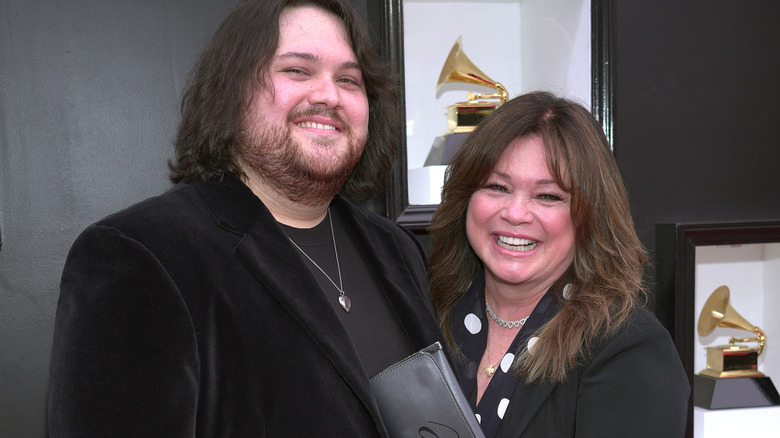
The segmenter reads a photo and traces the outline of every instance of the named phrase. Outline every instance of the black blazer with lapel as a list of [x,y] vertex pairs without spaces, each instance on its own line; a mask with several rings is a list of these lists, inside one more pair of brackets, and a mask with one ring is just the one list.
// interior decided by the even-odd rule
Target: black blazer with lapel
[[[162,196],[151,198],[88,227],[73,244],[63,272],[52,353],[49,404],[50,436],[362,436],[386,436],[366,375],[348,334],[313,276],[265,206],[236,177],[228,176],[221,182],[181,184]],[[400,227],[337,196],[332,205],[343,215],[414,352],[441,339],[428,299],[422,250],[416,240]]]
[[592,360],[570,371],[565,382],[561,384],[518,384],[512,396],[497,436],[503,438],[511,437],[588,438],[676,438],[684,436],[690,387],[688,380],[668,332],[647,309],[637,308],[623,328],[618,333],[600,342],[593,350]]

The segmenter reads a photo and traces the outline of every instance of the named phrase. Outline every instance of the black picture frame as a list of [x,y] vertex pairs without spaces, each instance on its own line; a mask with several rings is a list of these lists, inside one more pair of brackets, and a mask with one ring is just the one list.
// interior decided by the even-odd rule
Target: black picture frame
[[[591,106],[593,114],[600,121],[611,146],[613,143],[613,97],[614,65],[613,61],[614,41],[613,20],[614,0],[591,0],[591,67],[592,87]],[[408,199],[406,137],[402,135],[402,149],[399,160],[390,177],[386,193],[386,207],[388,217],[413,231],[424,231],[429,224],[436,205],[411,205]],[[403,90],[404,83],[403,12],[403,0],[384,0],[381,7],[382,22],[380,27],[383,44],[382,51],[391,64],[394,72],[399,78],[401,90],[400,96],[402,112],[406,107]],[[402,119],[402,132],[406,132],[405,115]]]
[[[696,318],[695,309],[695,284],[696,248],[702,246],[774,243],[780,242],[780,221],[769,221],[765,222],[743,222],[696,224],[656,224],[656,244],[655,265],[656,275],[655,314],[671,334],[692,388],[694,375],[695,335]],[[693,397],[690,398],[688,410],[688,423],[686,437],[693,437]]]

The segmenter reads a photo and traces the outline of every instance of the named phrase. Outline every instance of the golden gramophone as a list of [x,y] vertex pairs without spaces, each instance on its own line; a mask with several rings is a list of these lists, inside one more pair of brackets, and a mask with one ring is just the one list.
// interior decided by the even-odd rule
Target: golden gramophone
[[[757,359],[762,352],[766,342],[766,337],[763,331],[750,323],[744,318],[729,304],[730,292],[727,286],[721,286],[712,293],[706,302],[700,315],[697,327],[698,334],[702,337],[709,336],[717,327],[729,327],[753,332],[756,336],[748,338],[740,338],[730,337],[728,345],[723,345],[712,347],[706,347],[707,355],[707,362],[706,369],[702,370],[699,374],[717,378],[764,376],[757,368]],[[757,342],[756,348],[751,348],[738,342]]]
[[[502,84],[491,79],[478,68],[473,63],[462,50],[462,37],[458,37],[445,62],[439,77],[436,90],[437,94],[446,83],[465,83],[479,85],[495,89],[498,92],[491,94],[476,94],[470,91],[467,95],[467,101],[448,106],[448,130],[455,132],[471,132],[481,119],[508,100],[508,92]],[[498,101],[485,101],[480,99],[498,99]]]
[[[746,320],[729,304],[730,292],[728,287],[720,286],[709,297],[702,308],[697,325],[698,334],[702,337],[710,335],[716,328],[723,327],[734,328],[752,332],[754,337],[741,338],[731,337],[728,345],[706,347],[707,359],[706,368],[694,376],[694,405],[710,409],[780,405],[780,397],[770,378],[758,371],[757,361],[765,346],[767,338],[763,331]],[[757,342],[756,347],[750,347],[740,343]]]
[[490,94],[479,94],[468,92],[466,101],[456,103],[447,107],[447,131],[436,139],[426,161],[424,166],[447,164],[468,133],[472,131],[482,119],[508,100],[508,92],[504,86],[490,78],[472,63],[463,51],[461,41],[462,37],[458,37],[445,62],[439,77],[436,89],[437,94],[445,84],[462,83],[478,85],[493,88],[497,92]]

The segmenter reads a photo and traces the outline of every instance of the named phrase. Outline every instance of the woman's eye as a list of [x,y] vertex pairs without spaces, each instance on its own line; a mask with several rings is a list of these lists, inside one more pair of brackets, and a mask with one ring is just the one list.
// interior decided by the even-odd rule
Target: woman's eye
[[550,193],[544,193],[537,196],[540,199],[546,201],[553,201],[557,202],[564,201],[562,197],[558,195]]
[[507,191],[506,187],[503,186],[499,184],[488,184],[484,187],[487,189],[495,191],[505,192]]

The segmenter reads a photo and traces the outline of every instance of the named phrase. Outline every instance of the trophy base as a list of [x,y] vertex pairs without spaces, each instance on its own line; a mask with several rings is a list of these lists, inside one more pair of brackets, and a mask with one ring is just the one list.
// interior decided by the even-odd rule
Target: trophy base
[[449,165],[454,155],[460,147],[463,142],[468,135],[468,132],[459,132],[448,132],[439,136],[434,140],[433,144],[424,164],[424,166],[445,165]]
[[739,370],[731,370],[723,371],[712,369],[706,369],[699,372],[700,375],[708,377],[717,378],[715,379],[726,378],[751,377],[764,377],[765,375],[758,371],[753,369]]
[[447,107],[448,121],[447,125],[448,129],[456,132],[460,130],[468,132],[472,131],[482,120],[499,106],[499,102],[473,101],[467,102],[460,102]]
[[694,396],[693,405],[708,409],[718,409],[773,406],[780,405],[780,395],[769,377],[753,377],[717,378],[696,374],[693,381]]

